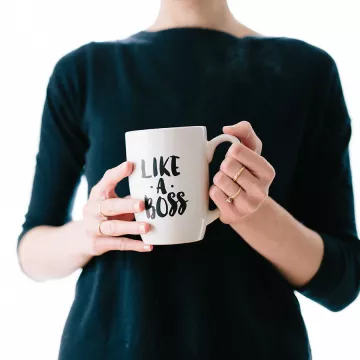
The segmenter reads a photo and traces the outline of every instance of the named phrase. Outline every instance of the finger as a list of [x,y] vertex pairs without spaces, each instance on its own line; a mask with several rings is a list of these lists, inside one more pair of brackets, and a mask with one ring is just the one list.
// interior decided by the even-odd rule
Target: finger
[[124,237],[119,238],[109,237],[97,237],[94,241],[94,251],[96,255],[100,255],[106,252],[114,250],[123,251],[128,251],[147,252],[152,251],[153,247],[152,245],[147,245],[143,243],[143,242],[139,240],[135,240]]
[[[110,218],[111,220],[115,220],[130,221],[134,220],[135,217],[133,213],[127,213],[129,214],[124,214],[112,216]],[[123,198],[125,199],[131,199],[131,195],[128,195]]]
[[229,203],[226,201],[228,197],[226,194],[215,185],[212,185],[209,191],[209,194],[211,198],[219,209],[222,217],[225,215],[228,217],[232,217],[235,218],[237,214],[236,213],[236,209],[233,204]]
[[98,229],[100,233],[99,235],[117,236],[121,236],[127,234],[137,235],[140,234],[144,234],[150,231],[150,224],[145,223],[141,223],[133,221],[110,220],[106,220],[99,223],[98,225]]
[[250,206],[243,192],[242,192],[235,198],[233,203],[229,203],[226,201],[228,197],[222,190],[215,185],[210,188],[210,196],[211,198],[219,209],[221,214],[220,217],[222,219],[226,218],[235,220],[246,215],[250,208]]
[[119,197],[116,192],[114,187],[114,189],[113,189],[111,188],[105,191],[105,195],[104,198],[107,199],[115,198],[119,198]]
[[[226,174],[233,182],[233,179],[243,167],[244,166],[232,157],[226,157],[222,162],[220,166],[220,170]],[[250,192],[254,185],[258,185],[259,181],[245,166],[241,173],[238,177],[236,183],[243,188],[245,192]]]
[[133,163],[127,161],[114,168],[107,170],[102,178],[98,183],[98,184],[94,186],[91,192],[91,197],[100,198],[104,198],[113,191],[118,183],[133,172]]
[[236,195],[232,200],[232,204],[237,208],[240,204],[240,200],[243,201],[247,196],[243,188],[241,187],[236,183],[222,171],[219,171],[214,177],[214,184],[228,197],[226,198]]
[[262,148],[262,142],[256,134],[251,125],[248,121],[243,121],[231,126],[227,126],[223,127],[223,132],[227,134],[235,136],[240,139],[240,140],[245,146],[254,151],[258,154],[261,154]]
[[145,208],[145,204],[143,200],[127,199],[117,198],[108,199],[104,200],[96,201],[91,204],[91,211],[93,215],[115,216],[120,214],[135,213],[142,212]]
[[231,157],[235,159],[242,164],[255,176],[259,179],[264,180],[271,182],[275,175],[274,169],[273,168],[266,159],[259,155],[242,144],[233,144],[229,149],[226,155],[227,157]]
[[239,185],[234,182],[229,176],[222,171],[218,171],[215,175],[213,179],[213,183],[223,192],[229,197],[230,196],[238,192],[239,188]]
[[[124,214],[118,215],[114,217],[111,217],[111,219],[127,221],[131,221],[135,219],[134,213],[127,213],[129,214]],[[131,195],[128,195],[123,198],[125,199],[131,199]],[[145,206],[145,203],[144,204]]]

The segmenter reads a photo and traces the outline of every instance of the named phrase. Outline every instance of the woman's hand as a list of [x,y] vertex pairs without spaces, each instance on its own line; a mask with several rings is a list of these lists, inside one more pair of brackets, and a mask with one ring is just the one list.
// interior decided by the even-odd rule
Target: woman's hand
[[233,126],[227,126],[223,128],[224,133],[236,136],[241,140],[241,144],[233,144],[229,149],[220,167],[220,171],[214,176],[214,184],[210,190],[210,196],[220,210],[220,220],[227,224],[233,224],[255,213],[268,197],[269,188],[275,176],[275,170],[268,161],[261,156],[262,145],[261,141],[256,135],[249,122],[243,121]]
[[145,245],[142,241],[130,239],[125,236],[127,234],[140,234],[147,233],[150,229],[150,225],[146,223],[140,223],[133,221],[135,213],[143,211],[145,207],[144,201],[128,198],[118,198],[115,192],[115,188],[119,181],[130,175],[133,170],[133,164],[129,162],[124,162],[118,166],[107,171],[97,185],[92,188],[87,204],[83,207],[83,218],[82,223],[84,236],[82,246],[84,252],[89,255],[96,256],[112,250],[147,252],[152,250],[152,245]]
[[83,209],[83,219],[79,221],[73,221],[60,226],[37,226],[26,233],[19,246],[19,258],[22,269],[31,278],[38,281],[64,277],[85,266],[93,257],[112,250],[130,250],[142,252],[152,251],[152,245],[146,245],[141,241],[129,239],[124,235],[147,233],[150,229],[150,225],[133,221],[134,213],[143,211],[145,206],[143,201],[127,198],[122,199],[118,198],[115,192],[115,188],[119,181],[130,175],[133,169],[133,163],[125,162],[120,165],[107,171],[98,184],[93,187],[87,203]]

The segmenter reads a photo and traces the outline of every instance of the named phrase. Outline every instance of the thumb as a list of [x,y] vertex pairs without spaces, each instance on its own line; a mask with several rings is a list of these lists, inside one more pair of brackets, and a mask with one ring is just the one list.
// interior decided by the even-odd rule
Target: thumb
[[119,182],[132,173],[133,169],[133,163],[126,161],[118,166],[111,169],[107,170],[102,178],[93,188],[91,192],[91,198],[104,198],[115,197],[115,188]]

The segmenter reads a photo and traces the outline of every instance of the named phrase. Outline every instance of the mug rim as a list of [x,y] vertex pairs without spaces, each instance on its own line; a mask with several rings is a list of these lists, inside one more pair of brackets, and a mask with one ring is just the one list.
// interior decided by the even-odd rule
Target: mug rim
[[132,130],[125,132],[125,136],[128,134],[144,132],[166,131],[185,130],[187,130],[199,128],[203,130],[203,131],[207,128],[204,126],[182,126],[180,127],[172,127],[156,128],[146,129]]

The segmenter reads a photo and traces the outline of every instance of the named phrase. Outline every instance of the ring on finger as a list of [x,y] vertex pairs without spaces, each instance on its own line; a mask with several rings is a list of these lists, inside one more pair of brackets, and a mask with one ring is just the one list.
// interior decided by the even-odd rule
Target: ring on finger
[[107,214],[106,216],[102,211],[102,205],[103,201],[100,201],[98,204],[98,212],[101,217],[103,217],[107,218]]
[[226,199],[226,202],[231,203],[233,203],[233,201],[240,193],[242,188],[240,186],[238,190],[235,194],[234,194],[230,196]]
[[235,182],[237,182],[238,179],[244,170],[245,168],[245,166],[242,166],[240,169],[235,175],[232,180]]
[[101,229],[101,226],[104,221],[105,221],[107,220],[103,220],[99,222],[98,225],[98,229],[97,229],[99,234],[102,236],[106,236],[107,235],[103,233]]

